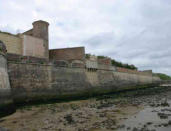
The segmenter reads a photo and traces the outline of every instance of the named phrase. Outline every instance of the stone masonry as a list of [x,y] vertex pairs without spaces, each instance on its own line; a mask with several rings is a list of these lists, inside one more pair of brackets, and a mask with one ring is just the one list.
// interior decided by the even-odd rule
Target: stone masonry
[[[7,33],[4,37],[4,33],[0,33],[0,39],[6,43],[0,42],[0,114],[2,109],[3,110],[13,103],[24,103],[34,101],[42,101],[54,99],[64,99],[77,98],[83,96],[90,96],[94,95],[114,92],[127,89],[132,89],[139,88],[139,86],[149,86],[159,84],[160,80],[158,77],[153,75],[152,71],[148,71],[142,72],[135,70],[131,70],[120,68],[115,67],[111,65],[111,60],[107,58],[108,59],[99,59],[96,57],[90,57],[90,59],[85,59],[85,48],[81,47],[58,49],[54,49],[49,51],[48,23],[40,20],[33,23],[33,28],[21,34],[15,35],[15,36]],[[6,51],[5,44],[7,47],[7,53]],[[8,35],[9,39],[7,38],[6,35]]]

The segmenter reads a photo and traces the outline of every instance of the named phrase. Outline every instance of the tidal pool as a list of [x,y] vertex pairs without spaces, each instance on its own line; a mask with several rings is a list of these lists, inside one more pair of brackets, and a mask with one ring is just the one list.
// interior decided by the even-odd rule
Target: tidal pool
[[138,131],[171,131],[171,109],[170,104],[171,106],[171,100],[166,101],[165,99],[165,104],[162,104],[162,101],[160,104],[158,103],[150,106],[144,107],[144,109],[140,111],[132,116],[131,116],[126,120],[122,122],[122,124],[124,128],[118,129],[118,131],[125,131],[129,130]]

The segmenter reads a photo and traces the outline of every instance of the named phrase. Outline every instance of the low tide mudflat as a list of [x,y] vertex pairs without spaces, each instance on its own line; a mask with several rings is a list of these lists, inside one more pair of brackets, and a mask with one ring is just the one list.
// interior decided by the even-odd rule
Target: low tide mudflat
[[111,130],[126,131],[128,130],[133,131],[171,131],[171,89],[168,87],[164,89],[149,89],[129,92],[117,94],[112,94],[85,100],[81,100],[66,102],[57,103],[49,104],[42,104],[30,106],[26,106],[18,108],[14,114],[4,117],[0,119],[0,130],[19,131],[74,131],[113,131]]

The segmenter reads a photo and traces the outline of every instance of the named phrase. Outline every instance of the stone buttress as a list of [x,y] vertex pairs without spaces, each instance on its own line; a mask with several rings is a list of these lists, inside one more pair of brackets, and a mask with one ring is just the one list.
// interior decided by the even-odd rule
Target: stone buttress
[[13,111],[14,110],[13,106],[13,102],[11,93],[11,89],[9,79],[7,68],[6,50],[6,48],[2,41],[0,41],[0,116],[5,113],[9,113]]

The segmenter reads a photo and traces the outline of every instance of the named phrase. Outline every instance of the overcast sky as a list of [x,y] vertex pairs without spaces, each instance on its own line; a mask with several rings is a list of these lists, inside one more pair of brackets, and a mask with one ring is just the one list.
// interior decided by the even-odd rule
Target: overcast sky
[[80,46],[85,46],[86,50],[86,53],[109,56],[117,60],[125,63],[134,64],[141,70],[148,69],[153,69],[154,72],[162,72],[171,75],[171,0],[0,0],[0,30],[15,33],[22,32],[31,28],[32,28],[32,22],[39,19],[47,21],[50,23],[49,32],[50,30],[50,49],[58,48]]

